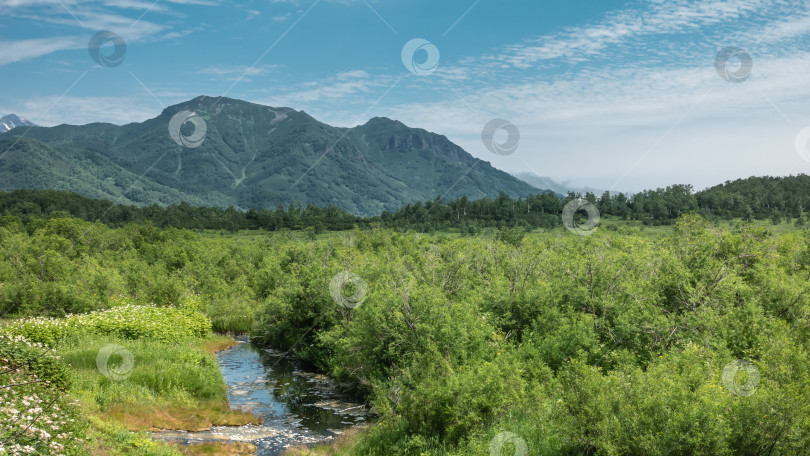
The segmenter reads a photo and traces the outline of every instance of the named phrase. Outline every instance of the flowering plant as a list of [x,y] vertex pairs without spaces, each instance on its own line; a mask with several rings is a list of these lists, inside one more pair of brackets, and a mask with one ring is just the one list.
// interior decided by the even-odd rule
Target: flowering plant
[[63,367],[56,356],[40,343],[32,343],[23,337],[0,334],[0,455],[48,454],[65,455],[83,453],[83,439],[78,437],[84,424],[78,415],[75,401],[71,401],[65,390],[67,378]]
[[194,337],[203,337],[211,331],[211,323],[207,316],[191,307],[161,307],[146,305],[124,305],[110,309],[79,315],[69,315],[63,318],[34,317],[14,322],[5,329],[14,335],[21,335],[32,341],[38,342],[51,346],[68,335],[86,333],[115,336],[131,339],[146,338],[168,342],[175,342]]

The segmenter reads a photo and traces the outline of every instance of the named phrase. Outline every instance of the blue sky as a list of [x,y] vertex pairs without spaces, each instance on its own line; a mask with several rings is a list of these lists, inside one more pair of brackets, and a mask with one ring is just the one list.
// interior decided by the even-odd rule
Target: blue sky
[[[512,0],[274,0],[225,2],[218,0],[0,0],[0,114],[15,113],[43,125],[109,122],[120,124],[156,117],[164,107],[201,95],[223,95],[269,105],[302,109],[325,122],[343,127],[361,124],[375,116],[386,116],[445,135],[474,155],[508,171],[527,171],[580,185],[631,191],[684,182],[699,188],[742,176],[810,173],[810,153],[795,142],[798,134],[810,124],[810,5],[809,1],[755,0],[522,1]],[[483,127],[495,117],[510,121],[521,133],[516,152],[502,156],[491,153],[480,140]],[[90,38],[100,30],[110,30],[127,42],[122,64],[107,68],[94,62],[87,49]],[[427,74],[415,74],[403,65],[402,47],[415,37],[431,42],[439,52],[438,66]],[[753,68],[742,83],[732,83],[720,76],[714,63],[719,50],[733,46],[752,59]],[[733,58],[727,68],[735,72],[739,61]],[[418,63],[427,56],[422,50],[415,57]]]

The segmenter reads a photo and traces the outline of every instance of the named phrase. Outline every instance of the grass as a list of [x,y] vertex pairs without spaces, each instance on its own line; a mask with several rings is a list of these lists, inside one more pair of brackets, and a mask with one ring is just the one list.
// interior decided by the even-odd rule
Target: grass
[[288,448],[283,454],[285,456],[343,456],[348,455],[350,451],[355,445],[357,441],[363,434],[366,428],[358,426],[353,428],[348,429],[331,442],[323,444],[319,444],[312,447],[301,446]]
[[157,441],[153,440],[149,432],[132,432],[121,423],[92,416],[88,418],[91,424],[89,437],[96,442],[90,453],[99,456],[181,456],[241,456],[254,455],[256,450],[254,445],[240,442],[230,443],[223,442],[195,444],[184,446],[177,443]]
[[187,446],[176,444],[169,444],[182,455],[195,456],[201,456],[205,455],[216,456],[243,456],[254,455],[256,451],[255,445],[248,443],[235,442],[231,443],[217,442],[213,443],[192,444]]
[[[75,374],[73,385],[74,393],[86,408],[102,417],[122,422],[131,430],[165,429],[202,430],[214,425],[238,425],[260,422],[255,416],[229,409],[225,385],[212,351],[232,345],[232,339],[216,336],[194,341],[172,344],[151,340],[130,340],[90,335],[75,336],[56,348],[56,352]],[[121,345],[133,355],[134,363],[128,377],[118,382],[102,375],[96,364],[96,357],[102,347],[109,344]],[[110,369],[118,369],[122,361],[113,355],[109,361]]]
[[260,420],[253,416],[229,409],[227,404],[217,401],[202,401],[192,406],[177,405],[168,403],[161,406],[154,403],[145,405],[128,403],[115,404],[100,414],[102,417],[123,423],[128,429],[136,431],[154,431],[164,429],[194,431],[202,431],[214,426],[237,426],[247,424],[260,424]]
[[178,456],[178,452],[166,443],[152,440],[151,435],[145,432],[132,432],[118,422],[105,420],[97,416],[89,415],[88,420],[90,424],[88,438],[93,442],[91,454],[101,456],[113,455],[130,456]]
[[246,334],[250,332],[254,324],[256,304],[246,301],[242,301],[223,303],[218,303],[213,301],[206,304],[203,310],[210,319],[212,324],[212,328],[214,332],[224,334]]
[[[155,442],[147,431],[161,429],[197,431],[216,425],[260,424],[261,420],[253,415],[229,409],[226,387],[213,353],[236,344],[232,337],[212,334],[206,337],[175,343],[148,339],[128,339],[91,334],[69,336],[55,347],[56,354],[71,368],[71,395],[78,399],[83,412],[88,418],[90,425],[89,437],[92,442],[92,454],[105,455],[139,455],[157,456],[185,454],[235,455],[250,454],[250,447],[243,445],[196,445],[185,448],[174,448],[163,442]],[[97,366],[97,356],[101,348],[109,344],[119,344],[132,354],[134,365],[126,378],[114,380],[104,376]],[[124,356],[112,355],[107,363],[112,371],[123,369]]]
[[200,346],[203,351],[212,355],[220,351],[227,349],[236,345],[238,343],[230,336],[217,334],[213,334],[200,342]]

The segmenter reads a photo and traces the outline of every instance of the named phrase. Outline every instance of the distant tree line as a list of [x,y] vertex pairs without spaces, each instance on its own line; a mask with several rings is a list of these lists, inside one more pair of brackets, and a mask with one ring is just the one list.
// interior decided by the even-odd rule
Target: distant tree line
[[149,221],[159,227],[173,227],[183,229],[239,231],[243,229],[294,230],[312,227],[318,230],[347,230],[364,223],[364,219],[353,215],[333,206],[322,208],[311,204],[304,206],[300,203],[274,209],[252,209],[245,211],[232,206],[227,208],[193,206],[186,203],[165,206],[153,205],[140,207],[132,205],[115,204],[107,200],[93,199],[71,192],[50,190],[16,190],[9,192],[0,192],[0,215],[18,216],[24,224],[32,219],[71,216],[88,221],[99,221],[111,227],[120,227],[128,224]]
[[409,203],[394,212],[385,212],[375,217],[358,217],[334,206],[321,207],[299,203],[273,209],[255,208],[246,211],[235,208],[197,207],[184,203],[164,207],[156,205],[142,207],[115,204],[109,201],[88,198],[71,192],[48,190],[18,190],[0,193],[0,214],[16,216],[26,223],[33,218],[72,216],[90,221],[100,221],[112,227],[149,221],[160,227],[238,231],[243,229],[288,230],[310,229],[315,232],[343,230],[359,227],[378,226],[405,230],[428,231],[452,229],[473,233],[485,228],[553,228],[561,226],[561,213],[566,203],[574,199],[582,198],[594,204],[602,216],[641,221],[650,225],[669,225],[685,213],[697,213],[714,220],[739,218],[749,220],[793,221],[800,226],[806,223],[805,211],[810,205],[810,176],[801,174],[787,177],[753,177],[732,181],[697,192],[689,185],[674,185],[654,190],[647,190],[631,195],[605,192],[599,197],[592,193],[580,194],[571,192],[562,198],[550,192],[514,199],[504,193],[495,198],[442,200],[439,196],[432,201]]

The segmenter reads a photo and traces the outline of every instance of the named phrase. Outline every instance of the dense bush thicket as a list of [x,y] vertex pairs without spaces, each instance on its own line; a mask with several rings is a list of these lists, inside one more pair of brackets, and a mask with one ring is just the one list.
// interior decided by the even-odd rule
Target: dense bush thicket
[[552,228],[561,226],[560,217],[564,204],[576,198],[583,198],[596,205],[602,215],[641,221],[648,224],[671,224],[684,213],[696,212],[708,218],[723,219],[742,218],[748,220],[796,221],[799,226],[806,223],[805,211],[810,205],[810,176],[802,174],[788,177],[755,177],[728,182],[696,193],[689,185],[675,185],[632,195],[603,193],[600,197],[589,192],[584,195],[570,193],[562,199],[551,193],[543,193],[515,200],[504,193],[494,198],[425,201],[406,205],[392,213],[386,212],[376,217],[358,217],[332,206],[324,208],[299,204],[273,209],[257,208],[246,211],[229,208],[194,207],[184,203],[165,207],[155,205],[144,207],[117,205],[105,200],[94,200],[72,193],[48,190],[19,190],[0,193],[0,215],[17,215],[26,224],[33,217],[68,215],[117,227],[149,220],[160,227],[225,230],[235,231],[244,229],[289,230],[309,229],[318,232],[326,230],[349,230],[356,225],[361,227],[378,226],[397,229],[429,232],[454,228],[472,234],[483,228],[501,227]]
[[15,217],[0,217],[0,317],[62,317],[68,314],[81,314],[112,307],[120,304],[174,306],[199,308],[211,317],[215,329],[226,331],[234,323],[245,330],[249,329],[255,303],[261,302],[269,286],[257,268],[264,256],[272,252],[271,238],[232,238],[206,237],[187,231],[170,228],[162,230],[148,223],[113,229],[99,223],[94,224],[71,218],[35,219],[25,226]]
[[[718,230],[703,219],[692,215],[679,221],[672,234],[656,240],[605,232],[588,237],[528,236],[517,245],[474,238],[447,239],[382,231],[361,232],[350,238],[283,246],[265,265],[273,284],[254,335],[258,341],[289,349],[366,393],[381,420],[355,449],[355,454],[487,454],[493,437],[509,431],[525,441],[532,454],[606,454],[629,455],[710,454],[714,455],[803,454],[810,452],[810,355],[810,238],[807,233],[776,236],[746,225],[733,232]],[[342,270],[363,278],[369,293],[355,309],[338,305],[328,289],[331,279]]]
[[[561,231],[545,234],[505,231],[495,240],[472,237],[433,236],[376,229],[302,239],[286,234],[220,237],[138,223],[115,229],[66,217],[22,223],[17,217],[0,218],[0,311],[4,316],[61,315],[104,309],[119,295],[135,303],[178,306],[193,295],[219,328],[250,322],[259,307],[253,333],[258,342],[290,350],[366,395],[380,418],[353,450],[353,454],[488,454],[494,438],[507,431],[525,442],[531,454],[650,454],[789,455],[810,453],[810,298],[810,234],[798,231],[778,236],[744,223],[732,231],[719,229],[700,216],[686,216],[668,234],[652,240],[625,230],[580,237]],[[346,271],[359,277],[345,293],[353,299],[336,299],[333,278]],[[737,359],[750,364],[738,370]]]

